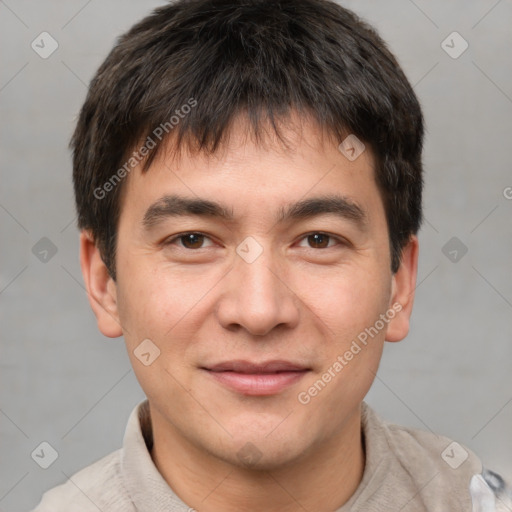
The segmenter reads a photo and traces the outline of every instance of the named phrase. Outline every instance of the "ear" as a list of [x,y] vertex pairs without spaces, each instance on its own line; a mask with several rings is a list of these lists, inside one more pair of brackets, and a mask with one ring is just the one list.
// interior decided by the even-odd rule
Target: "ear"
[[114,338],[122,335],[123,331],[119,319],[117,304],[117,289],[115,281],[110,276],[92,236],[89,232],[84,230],[80,236],[80,262],[87,293],[91,307],[97,319],[99,329],[105,336]]
[[416,236],[411,236],[409,242],[403,249],[400,267],[392,278],[392,288],[390,308],[398,312],[394,318],[389,322],[386,334],[386,341],[395,342],[400,341],[406,337],[409,331],[409,322],[412,311],[416,286],[419,246],[418,240]]

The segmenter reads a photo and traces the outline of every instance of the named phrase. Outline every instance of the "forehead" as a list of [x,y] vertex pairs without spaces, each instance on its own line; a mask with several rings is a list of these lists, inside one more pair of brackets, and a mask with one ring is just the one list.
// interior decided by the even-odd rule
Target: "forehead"
[[[380,198],[375,181],[375,161],[370,148],[358,142],[348,133],[343,140],[337,140],[314,122],[296,114],[279,125],[279,137],[270,125],[256,137],[247,119],[241,116],[234,121],[220,146],[213,152],[190,150],[191,144],[177,146],[171,136],[145,173],[138,167],[128,176],[121,213],[121,218],[126,205],[140,204],[148,208],[170,195],[213,201],[239,216],[245,213],[261,215],[271,210],[274,217],[282,216],[286,206],[301,199],[337,194],[357,206]],[[354,159],[355,152],[362,152]],[[368,206],[360,205],[363,210]]]

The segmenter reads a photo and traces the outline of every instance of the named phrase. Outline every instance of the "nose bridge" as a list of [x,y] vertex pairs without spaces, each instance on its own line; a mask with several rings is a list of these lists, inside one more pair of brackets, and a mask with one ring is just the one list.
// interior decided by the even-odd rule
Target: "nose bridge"
[[270,248],[265,248],[253,239],[246,240],[238,246],[233,268],[230,274],[230,285],[227,293],[223,297],[218,309],[219,321],[226,327],[238,324],[253,334],[258,335],[264,335],[278,325],[283,324],[293,325],[298,320],[298,311],[291,291],[283,282],[279,275],[279,263],[275,261],[275,257]]

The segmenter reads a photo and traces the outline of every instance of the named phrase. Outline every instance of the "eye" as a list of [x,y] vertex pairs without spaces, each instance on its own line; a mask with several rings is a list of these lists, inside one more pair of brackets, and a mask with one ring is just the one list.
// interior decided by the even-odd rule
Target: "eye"
[[[190,232],[178,235],[170,239],[166,243],[166,245],[173,245],[179,242],[181,247],[188,249],[200,249],[205,247],[204,244],[205,241],[209,241],[209,238],[205,235],[201,233],[195,232]],[[210,240],[210,245],[212,245],[211,242]]]
[[[213,245],[212,241],[205,234],[198,232],[187,232],[175,236],[164,243],[167,245],[178,245],[182,248],[192,250],[201,249]],[[343,241],[339,238],[322,232],[314,232],[304,236],[298,246],[304,247],[304,242],[307,242],[309,248],[318,249],[325,249],[333,247],[337,245],[343,245]]]
[[[328,234],[321,232],[315,232],[304,236],[302,240],[304,240],[308,243],[310,248],[320,249],[324,249],[332,247],[335,245],[338,245],[343,242],[339,239]],[[330,242],[338,242],[336,243],[332,243]]]

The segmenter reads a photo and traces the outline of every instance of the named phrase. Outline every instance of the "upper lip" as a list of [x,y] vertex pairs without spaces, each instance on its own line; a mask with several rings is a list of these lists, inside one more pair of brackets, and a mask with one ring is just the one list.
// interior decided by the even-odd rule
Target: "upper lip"
[[260,374],[281,372],[290,371],[304,371],[309,369],[303,365],[282,360],[274,360],[265,362],[257,363],[241,360],[233,360],[231,361],[222,362],[212,366],[204,367],[204,369],[215,372],[230,371],[238,373],[253,374]]

